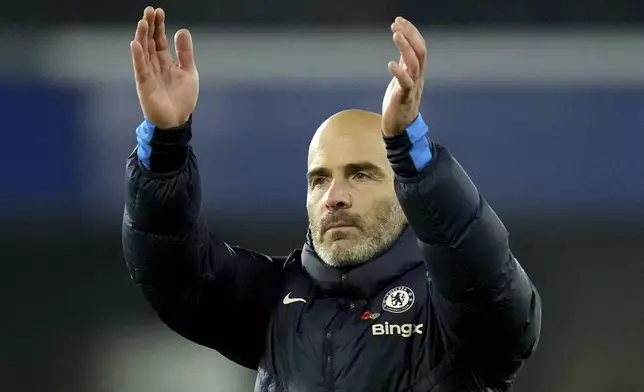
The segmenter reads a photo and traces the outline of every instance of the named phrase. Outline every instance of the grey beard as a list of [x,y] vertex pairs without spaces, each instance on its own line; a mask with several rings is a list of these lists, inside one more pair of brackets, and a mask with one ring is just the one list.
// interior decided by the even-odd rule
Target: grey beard
[[[406,217],[397,201],[378,207],[376,215],[371,222],[373,222],[371,226],[363,227],[359,242],[350,246],[342,246],[337,244],[326,247],[323,243],[322,233],[318,230],[313,231],[313,242],[317,255],[327,264],[333,267],[342,267],[353,266],[365,263],[371,260],[377,255],[387,249],[397,240],[407,223]],[[332,233],[334,241],[342,239],[347,235],[341,232]]]

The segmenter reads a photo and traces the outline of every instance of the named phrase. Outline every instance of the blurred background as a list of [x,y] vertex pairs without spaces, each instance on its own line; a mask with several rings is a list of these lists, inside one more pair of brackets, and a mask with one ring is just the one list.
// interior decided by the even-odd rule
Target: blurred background
[[[397,57],[388,26],[399,13],[420,25],[431,50],[423,110],[434,139],[452,150],[511,231],[513,249],[543,296],[543,328],[539,350],[519,374],[516,392],[644,392],[644,25],[644,3],[640,0],[465,0],[434,2],[415,0],[296,1],[292,0],[168,1],[153,4],[166,8],[170,34],[183,26],[192,29],[202,89],[194,121],[194,145],[201,162],[205,205],[213,229],[231,242],[271,254],[286,254],[303,243],[306,226],[305,179],[307,145],[317,126],[332,113],[351,107],[378,111],[388,79],[387,62]],[[0,107],[3,112],[0,195],[0,318],[0,392],[64,391],[69,392],[252,391],[254,374],[222,359],[217,353],[185,341],[161,325],[130,280],[121,254],[120,231],[124,191],[124,163],[135,144],[134,130],[142,119],[132,78],[129,44],[146,3],[122,0],[98,3],[77,0],[4,2],[0,14]]]

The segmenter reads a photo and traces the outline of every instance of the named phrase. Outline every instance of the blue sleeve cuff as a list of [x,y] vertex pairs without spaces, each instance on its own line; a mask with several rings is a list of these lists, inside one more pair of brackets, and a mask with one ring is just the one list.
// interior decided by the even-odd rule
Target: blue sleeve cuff
[[409,154],[417,171],[420,172],[428,165],[432,158],[432,154],[428,135],[429,131],[429,128],[424,121],[421,113],[419,113],[416,119],[407,127],[406,132],[408,137],[411,142],[411,147]]
[[137,142],[138,144],[137,153],[139,161],[146,169],[150,169],[150,159],[152,151],[151,143],[156,126],[146,119],[136,128]]
[[393,136],[384,136],[387,154],[388,159],[395,174],[404,178],[412,178],[425,169],[429,164],[432,158],[432,145],[428,136],[429,129],[423,119],[420,113],[416,118],[405,130],[406,131]]

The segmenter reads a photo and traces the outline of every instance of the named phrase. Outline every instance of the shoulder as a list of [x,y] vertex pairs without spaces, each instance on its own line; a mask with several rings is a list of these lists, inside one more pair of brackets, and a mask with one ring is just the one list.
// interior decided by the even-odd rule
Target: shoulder
[[274,265],[278,266],[283,270],[290,270],[302,265],[301,261],[301,257],[302,249],[299,248],[294,250],[289,254],[285,256],[268,256]]

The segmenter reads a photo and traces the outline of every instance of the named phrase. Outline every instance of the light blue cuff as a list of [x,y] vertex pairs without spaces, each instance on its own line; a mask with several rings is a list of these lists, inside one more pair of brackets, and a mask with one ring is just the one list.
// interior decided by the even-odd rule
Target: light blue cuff
[[417,117],[412,124],[409,125],[406,129],[407,134],[412,144],[412,147],[409,153],[412,160],[417,171],[420,172],[428,165],[432,158],[432,154],[428,136],[429,129],[423,119],[421,114],[419,113]]
[[136,129],[137,141],[138,144],[137,153],[139,161],[145,168],[150,169],[150,158],[152,151],[151,145],[150,143],[154,135],[155,125],[146,119],[139,125],[140,126]]

